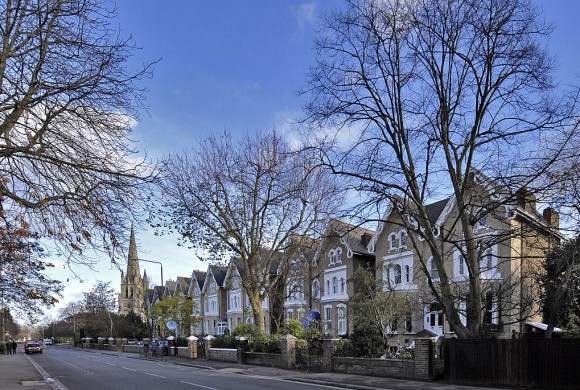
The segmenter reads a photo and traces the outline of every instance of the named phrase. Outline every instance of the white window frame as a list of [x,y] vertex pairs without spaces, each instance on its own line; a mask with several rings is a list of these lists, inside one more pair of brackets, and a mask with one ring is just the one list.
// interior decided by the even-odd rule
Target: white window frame
[[346,305],[342,304],[341,305],[337,305],[337,334],[340,335],[345,335],[347,332],[347,314],[346,309],[347,311]]
[[320,283],[318,279],[315,279],[312,284],[312,294],[314,298],[320,298]]

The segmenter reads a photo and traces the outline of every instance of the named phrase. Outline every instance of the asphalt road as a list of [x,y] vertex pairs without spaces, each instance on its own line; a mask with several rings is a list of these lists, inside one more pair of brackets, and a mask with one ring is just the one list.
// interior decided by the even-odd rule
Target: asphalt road
[[336,388],[334,387],[294,382],[274,377],[236,374],[236,368],[228,368],[212,370],[177,365],[159,362],[98,353],[88,353],[70,349],[49,347],[44,349],[43,354],[28,355],[53,378],[58,380],[61,384],[70,390],[78,389],[82,390],[119,389],[127,390],[136,389],[142,390],[151,389],[195,389],[218,390],[272,389],[277,390],[293,389]]

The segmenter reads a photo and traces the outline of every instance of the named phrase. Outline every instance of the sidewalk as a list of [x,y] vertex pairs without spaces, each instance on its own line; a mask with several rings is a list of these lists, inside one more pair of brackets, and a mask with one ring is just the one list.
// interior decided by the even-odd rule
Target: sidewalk
[[25,387],[28,389],[52,389],[51,385],[46,382],[44,377],[29,358],[25,354],[21,345],[19,345],[16,355],[0,355],[0,388],[13,390]]
[[[163,356],[163,360],[159,359],[160,363],[194,367],[200,369],[212,370],[242,375],[275,377],[281,379],[297,382],[297,388],[299,382],[333,386],[339,388],[362,390],[385,389],[423,389],[456,390],[476,389],[480,390],[493,389],[488,387],[475,387],[454,385],[441,381],[427,382],[349,374],[332,372],[326,373],[317,373],[295,370],[288,370],[270,367],[238,364],[227,362],[208,360],[192,360],[181,358]],[[139,354],[113,351],[97,350],[90,350],[84,349],[85,352],[99,353],[123,356],[129,358],[140,359]],[[80,351],[80,348],[74,348]]]

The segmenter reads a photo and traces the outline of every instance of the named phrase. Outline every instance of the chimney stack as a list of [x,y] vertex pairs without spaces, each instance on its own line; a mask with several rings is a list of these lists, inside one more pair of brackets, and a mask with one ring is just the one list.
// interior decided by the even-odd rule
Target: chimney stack
[[548,225],[549,226],[554,229],[559,229],[559,213],[554,209],[550,207],[548,207],[543,210],[543,216],[545,220]]
[[361,244],[366,248],[368,247],[368,243],[369,244],[372,237],[373,236],[369,233],[366,232],[361,235]]

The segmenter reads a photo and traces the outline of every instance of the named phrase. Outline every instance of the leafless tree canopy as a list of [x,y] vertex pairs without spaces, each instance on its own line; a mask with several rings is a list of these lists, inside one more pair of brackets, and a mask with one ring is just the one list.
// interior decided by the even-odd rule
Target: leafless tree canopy
[[168,169],[161,188],[164,198],[163,212],[159,215],[168,229],[176,229],[186,240],[206,252],[205,258],[211,261],[224,261],[229,254],[243,268],[242,283],[249,296],[257,326],[263,329],[262,303],[278,282],[279,275],[285,275],[290,260],[282,253],[291,246],[293,237],[315,234],[327,218],[329,212],[336,204],[336,190],[334,184],[327,174],[303,154],[292,152],[283,140],[273,132],[244,137],[242,141],[236,141],[228,134],[210,137],[186,153],[170,157],[167,162]]
[[128,70],[126,62],[135,48],[129,40],[121,39],[109,24],[114,14],[114,6],[105,0],[51,1],[26,1],[4,0],[0,2],[0,30],[2,41],[0,52],[0,205],[6,215],[25,214],[34,230],[57,241],[61,251],[72,254],[71,259],[82,261],[83,249],[88,245],[111,252],[126,229],[127,214],[139,199],[141,185],[151,174],[152,168],[135,158],[129,137],[136,112],[143,104],[143,90],[135,83],[149,75],[149,65],[135,72]]
[[[553,63],[545,48],[545,39],[550,30],[530,0],[414,0],[352,0],[345,9],[324,19],[317,43],[318,61],[313,68],[304,92],[310,94],[305,120],[318,142],[311,145],[320,152],[322,160],[336,172],[351,178],[354,187],[368,194],[369,200],[361,208],[376,207],[376,203],[388,199],[413,216],[415,222],[424,229],[418,232],[429,245],[441,279],[440,290],[433,287],[433,292],[440,300],[450,323],[458,335],[466,337],[478,335],[481,322],[482,289],[478,274],[470,276],[466,327],[461,325],[442,263],[445,254],[439,250],[425,204],[450,196],[455,198],[459,212],[456,221],[469,270],[477,270],[482,254],[472,230],[478,220],[514,202],[516,190],[527,186],[540,200],[561,176],[547,174],[550,168],[570,158],[571,144],[577,140],[577,92],[559,96],[551,78]],[[473,176],[482,171],[493,185],[488,187],[493,192],[488,200],[478,199],[478,205],[472,195]]]

